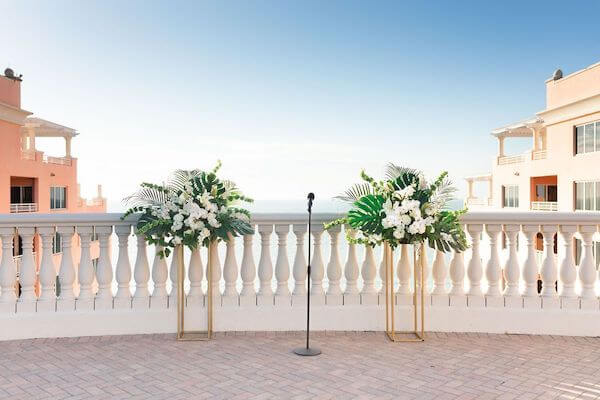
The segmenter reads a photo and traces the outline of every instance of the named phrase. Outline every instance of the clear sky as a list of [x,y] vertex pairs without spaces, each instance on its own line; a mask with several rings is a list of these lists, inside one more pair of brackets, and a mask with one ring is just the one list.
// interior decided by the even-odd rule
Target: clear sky
[[[340,1],[162,1],[0,1],[0,67],[10,66],[23,76],[23,107],[39,116],[77,129],[82,133],[72,145],[79,160],[79,177],[84,195],[93,194],[95,183],[102,183],[113,208],[121,198],[135,190],[140,181],[161,181],[175,168],[210,168],[218,158],[224,162],[222,173],[236,181],[251,196],[260,200],[303,199],[310,190],[322,199],[336,195],[356,180],[361,167],[378,176],[387,161],[422,169],[430,175],[447,169],[464,194],[465,186],[462,176],[489,172],[498,145],[489,134],[492,129],[533,115],[545,107],[544,81],[560,66],[566,74],[600,61],[600,1],[555,2],[545,1],[400,2]],[[54,152],[63,152],[61,143]]]

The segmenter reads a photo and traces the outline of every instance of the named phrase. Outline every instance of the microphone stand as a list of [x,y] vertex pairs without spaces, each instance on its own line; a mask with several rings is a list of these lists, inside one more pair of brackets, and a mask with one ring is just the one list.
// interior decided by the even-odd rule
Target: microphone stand
[[308,212],[309,216],[308,227],[308,255],[307,278],[307,316],[306,339],[306,346],[294,349],[294,353],[301,356],[315,356],[321,354],[321,350],[317,348],[310,348],[310,297],[311,275],[311,235],[312,213],[312,206],[315,195],[312,193],[308,193]]

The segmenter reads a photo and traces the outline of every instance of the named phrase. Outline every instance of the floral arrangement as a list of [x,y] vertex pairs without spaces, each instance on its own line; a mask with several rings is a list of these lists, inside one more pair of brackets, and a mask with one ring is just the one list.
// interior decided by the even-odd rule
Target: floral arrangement
[[198,170],[176,170],[167,184],[159,185],[142,182],[140,190],[124,200],[132,207],[123,215],[122,220],[134,213],[141,213],[137,226],[137,232],[144,235],[148,243],[164,247],[161,256],[168,256],[173,248],[179,245],[183,245],[193,249],[199,245],[208,246],[212,240],[229,240],[229,235],[236,236],[255,233],[253,227],[250,223],[250,212],[235,205],[241,202],[252,202],[253,200],[244,196],[233,182],[219,179],[216,174],[222,165],[219,161],[215,168],[209,172]]
[[401,244],[428,243],[430,247],[445,252],[452,250],[463,252],[467,247],[466,237],[458,218],[467,210],[451,211],[447,209],[447,203],[453,198],[453,194],[456,190],[447,176],[447,172],[443,172],[434,182],[428,183],[420,171],[389,164],[386,171],[386,179],[378,182],[363,171],[360,175],[364,182],[353,186],[343,195],[336,198],[349,202],[352,206],[346,217],[333,221],[324,227],[328,229],[335,225],[346,224],[356,232],[356,236],[348,234],[347,238],[349,242],[374,246],[386,242],[393,248]]

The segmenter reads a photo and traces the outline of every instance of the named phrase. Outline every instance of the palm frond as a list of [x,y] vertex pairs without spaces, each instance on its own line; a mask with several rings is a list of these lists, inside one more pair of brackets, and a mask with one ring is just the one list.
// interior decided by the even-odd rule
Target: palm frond
[[123,199],[124,203],[131,207],[150,206],[159,206],[165,203],[169,198],[169,194],[158,186],[152,185],[142,185],[142,187],[135,193]]
[[334,197],[335,198],[349,203],[353,203],[357,201],[364,196],[374,194],[373,187],[368,183],[359,183],[355,184],[344,192],[344,194]]
[[455,198],[454,194],[457,190],[453,185],[452,181],[448,178],[444,177],[437,187],[431,198],[431,202],[437,205],[441,209],[448,209],[448,203]]
[[183,190],[186,184],[190,179],[195,177],[202,173],[199,169],[189,170],[185,170],[179,169],[174,171],[169,180],[168,186],[175,190]]
[[388,163],[385,170],[385,175],[387,180],[394,181],[399,177],[407,174],[412,175],[416,175],[420,172],[415,169],[399,166],[392,163]]

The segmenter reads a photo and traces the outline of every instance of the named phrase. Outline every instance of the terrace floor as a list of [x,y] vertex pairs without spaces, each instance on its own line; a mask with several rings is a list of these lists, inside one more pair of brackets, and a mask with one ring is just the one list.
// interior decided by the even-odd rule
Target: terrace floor
[[173,335],[150,335],[45,339],[0,342],[0,399],[60,399],[64,398],[127,399],[248,399],[291,398],[348,399],[352,398],[405,399],[600,399],[600,338],[582,338],[518,335],[450,334],[431,333],[425,343],[389,343],[382,333],[356,333],[350,332],[318,333],[314,334],[314,345],[322,348],[323,355],[305,359],[291,353],[291,349],[303,344],[303,333],[258,333],[220,334],[212,342],[176,342]]

